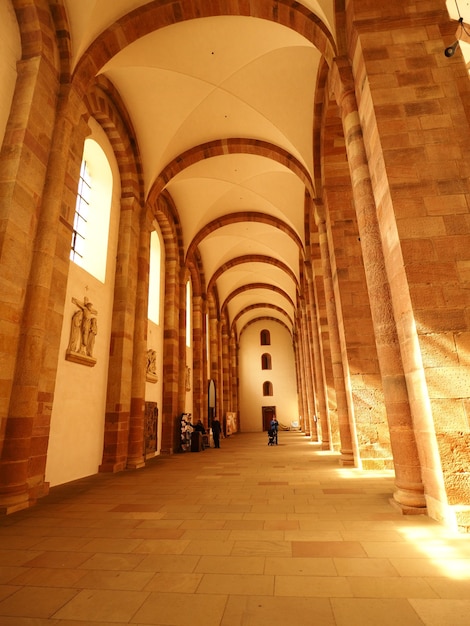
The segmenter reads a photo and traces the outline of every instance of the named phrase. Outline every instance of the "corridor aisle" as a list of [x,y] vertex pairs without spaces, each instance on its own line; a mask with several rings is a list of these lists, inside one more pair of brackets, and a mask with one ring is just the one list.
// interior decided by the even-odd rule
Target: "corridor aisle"
[[279,432],[279,446],[267,446],[267,433],[239,434],[221,441],[221,448],[154,459],[143,470],[99,475],[54,489],[34,508],[0,519],[0,626],[158,625],[163,626],[418,626],[470,626],[470,536],[455,535],[425,516],[403,517],[388,503],[394,481],[390,472],[366,472],[338,466],[338,455],[322,451],[299,432]]

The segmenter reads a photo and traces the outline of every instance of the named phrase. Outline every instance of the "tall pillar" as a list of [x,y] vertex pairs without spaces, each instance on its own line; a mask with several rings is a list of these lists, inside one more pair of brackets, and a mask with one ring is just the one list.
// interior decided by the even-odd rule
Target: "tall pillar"
[[322,450],[331,450],[331,427],[329,418],[324,368],[318,328],[318,322],[316,312],[316,306],[313,286],[311,262],[306,264],[306,274],[308,323],[311,330],[313,353],[313,370],[315,378],[315,388],[318,412],[317,419],[320,424],[321,440],[321,446]]
[[341,111],[347,153],[365,271],[380,367],[396,476],[396,488],[393,496],[394,502],[405,513],[422,513],[426,506],[418,454],[395,321],[393,313],[390,289],[384,258],[368,163],[350,67],[347,61],[337,60],[335,67],[335,95]]
[[327,314],[334,382],[336,394],[341,446],[341,452],[340,464],[347,466],[355,465],[353,446],[353,418],[350,414],[350,407],[347,400],[345,376],[342,358],[338,323],[328,243],[325,220],[319,220],[318,225],[319,236],[325,292]]
[[297,391],[299,400],[300,426],[302,432],[308,437],[308,423],[306,419],[308,415],[308,410],[305,391],[306,387],[302,352],[303,354],[302,345],[303,341],[300,324],[296,324],[296,330],[293,339],[296,376]]
[[205,356],[204,345],[205,340],[204,325],[204,301],[201,295],[193,295],[192,304],[193,313],[192,318],[193,322],[192,327],[193,357],[193,404],[195,415],[207,424],[205,419],[206,411],[205,401],[206,395],[207,380],[204,354]]
[[312,357],[312,339],[309,325],[307,321],[307,306],[305,296],[301,300],[301,315],[302,333],[304,337],[304,341],[305,381],[305,388],[307,397],[308,409],[308,414],[310,425],[310,436],[312,441],[319,441],[319,435],[316,417],[316,391],[314,381],[314,371]]
[[163,369],[164,373],[163,386],[162,421],[162,431],[161,454],[171,454],[178,450],[175,446],[175,423],[182,408],[179,402],[179,362],[180,358],[179,347],[179,319],[180,313],[179,264],[175,242],[165,246],[165,284],[164,307],[164,334],[163,357]]
[[150,259],[150,237],[152,226],[145,211],[142,211],[137,266],[137,279],[133,355],[131,400],[130,404],[129,437],[127,468],[132,469],[143,467],[145,463],[145,399],[146,377],[147,338],[148,326],[148,302]]
[[121,198],[121,206],[112,321],[105,421],[103,457],[99,472],[117,472],[126,468],[129,442],[129,424],[131,409],[132,381],[136,311],[139,236],[139,215],[141,208],[136,197]]
[[234,329],[230,334],[229,347],[230,373],[231,400],[230,405],[230,410],[234,412],[237,416],[239,411],[238,394],[238,371],[237,350],[237,346]]
[[48,338],[50,303],[56,301],[62,304],[65,297],[65,280],[58,286],[54,286],[56,252],[58,248],[63,249],[58,244],[68,226],[63,223],[63,199],[66,188],[68,158],[74,129],[78,125],[81,106],[72,89],[68,88],[60,95],[44,190],[39,214],[32,261],[22,319],[8,416],[4,428],[4,441],[0,466],[0,510],[9,513],[25,508],[34,503],[37,497],[47,492],[47,486],[44,481],[47,442],[41,434],[49,431],[54,386],[45,367],[45,355],[57,362],[59,337]]
[[229,335],[226,318],[224,319],[221,330],[222,360],[222,407],[223,413],[221,417],[225,418],[226,414],[230,409],[231,390],[230,381],[230,372],[229,349]]

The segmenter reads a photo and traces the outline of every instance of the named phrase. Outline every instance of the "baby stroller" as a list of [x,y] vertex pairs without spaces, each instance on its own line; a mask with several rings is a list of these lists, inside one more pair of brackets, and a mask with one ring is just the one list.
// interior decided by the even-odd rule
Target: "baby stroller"
[[277,445],[278,441],[277,440],[277,430],[273,429],[270,428],[267,432],[268,432],[268,445]]

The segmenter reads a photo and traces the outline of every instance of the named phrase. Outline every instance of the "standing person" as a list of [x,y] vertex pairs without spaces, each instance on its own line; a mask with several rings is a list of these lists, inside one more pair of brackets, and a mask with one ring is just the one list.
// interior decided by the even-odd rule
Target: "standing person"
[[212,421],[211,425],[214,443],[214,447],[216,448],[220,448],[220,440],[221,426],[220,421],[216,418],[215,417]]
[[201,420],[199,419],[196,424],[194,428],[195,431],[200,432],[203,434],[207,433],[206,432],[205,428]]
[[275,415],[270,424],[270,429],[274,438],[274,440],[277,446],[278,440],[278,436],[279,424],[277,419]]

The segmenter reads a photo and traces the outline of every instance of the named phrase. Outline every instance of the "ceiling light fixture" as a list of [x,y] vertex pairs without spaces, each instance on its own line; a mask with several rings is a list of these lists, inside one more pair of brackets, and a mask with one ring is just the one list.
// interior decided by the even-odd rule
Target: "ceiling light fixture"
[[456,7],[459,18],[458,20],[460,25],[460,30],[458,34],[457,40],[450,46],[446,48],[444,52],[445,56],[449,58],[453,56],[456,50],[459,45],[459,40],[463,30],[469,37],[470,35],[466,30],[463,24],[463,17],[461,16],[457,0],[455,0]]

